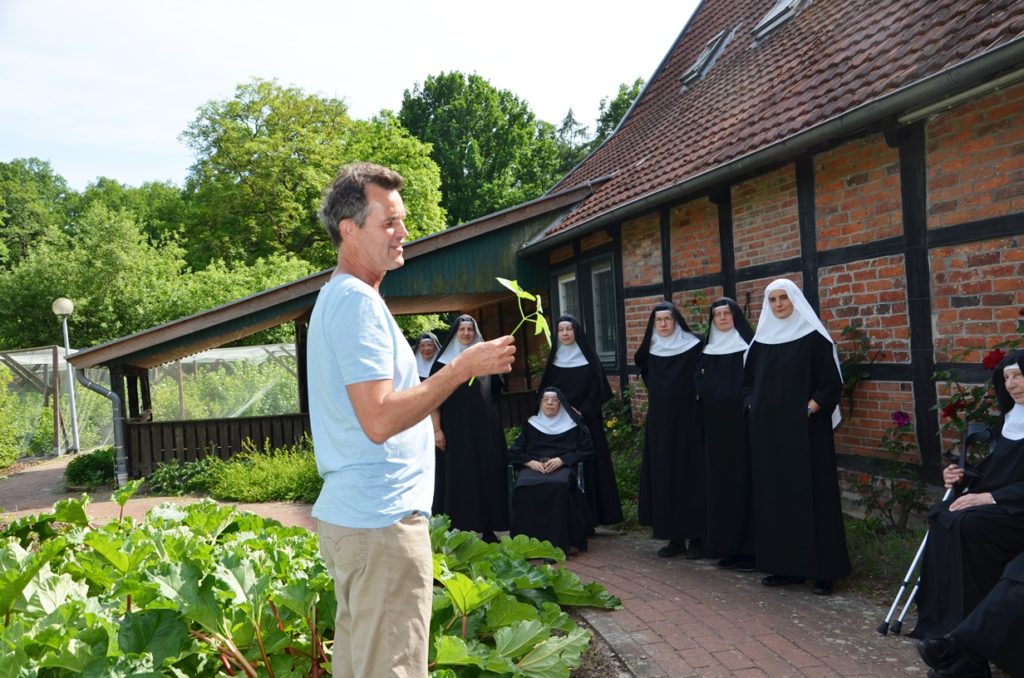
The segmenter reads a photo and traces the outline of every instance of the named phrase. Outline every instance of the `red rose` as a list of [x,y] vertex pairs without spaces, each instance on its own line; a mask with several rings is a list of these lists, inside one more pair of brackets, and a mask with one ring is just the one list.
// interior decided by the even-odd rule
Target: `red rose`
[[1004,352],[999,349],[993,349],[986,354],[983,358],[982,363],[985,369],[995,369],[1006,355]]
[[941,411],[943,417],[948,418],[953,418],[959,410],[965,409],[966,405],[961,401],[950,401]]

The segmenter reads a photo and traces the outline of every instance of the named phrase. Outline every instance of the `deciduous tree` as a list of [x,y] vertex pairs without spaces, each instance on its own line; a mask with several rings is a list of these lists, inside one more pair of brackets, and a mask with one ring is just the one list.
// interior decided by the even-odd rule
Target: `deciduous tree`
[[322,193],[342,164],[358,160],[385,163],[404,175],[409,183],[406,199],[411,230],[424,233],[442,228],[436,168],[431,168],[428,148],[405,132],[390,115],[382,115],[369,121],[351,121],[344,101],[314,95],[264,79],[239,85],[232,99],[206,102],[182,136],[198,156],[186,181],[186,195],[193,205],[185,238],[190,263],[200,269],[216,258],[249,262],[274,253],[291,253],[320,264],[330,263],[334,257],[330,243],[316,216]]
[[431,156],[441,168],[442,203],[453,226],[497,210],[537,197],[550,187],[558,177],[559,165],[554,126],[537,120],[527,103],[509,91],[496,88],[479,75],[454,71],[431,76],[404,93],[399,119],[413,135],[432,145]]

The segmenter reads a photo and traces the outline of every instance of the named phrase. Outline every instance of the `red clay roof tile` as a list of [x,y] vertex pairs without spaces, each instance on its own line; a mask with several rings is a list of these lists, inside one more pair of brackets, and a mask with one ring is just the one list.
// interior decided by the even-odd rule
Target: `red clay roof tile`
[[[617,131],[551,190],[556,190],[608,175],[612,177],[545,236],[564,232],[633,200],[676,185],[840,115],[996,47],[1021,38],[1024,27],[1024,0],[812,0],[794,17],[757,42],[750,32],[776,0],[704,0]],[[679,77],[686,72],[711,38],[721,30],[735,31],[712,68],[682,92]]]

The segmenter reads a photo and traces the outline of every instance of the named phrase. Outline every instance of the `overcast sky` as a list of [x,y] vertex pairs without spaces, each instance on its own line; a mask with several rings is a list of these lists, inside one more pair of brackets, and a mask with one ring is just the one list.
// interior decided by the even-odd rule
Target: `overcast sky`
[[78,191],[101,175],[135,186],[149,180],[169,180],[181,186],[193,157],[178,137],[205,101],[231,98],[236,85],[258,76],[347,101],[352,117],[366,118],[385,108],[397,111],[404,90],[441,71],[474,72],[527,100],[537,117],[557,124],[571,107],[579,120],[592,127],[601,98],[615,93],[619,83],[650,77],[692,14],[698,0],[635,0],[606,4],[573,0],[520,0],[514,3],[456,0],[369,2],[306,0],[0,0],[0,161],[33,156],[46,160]]

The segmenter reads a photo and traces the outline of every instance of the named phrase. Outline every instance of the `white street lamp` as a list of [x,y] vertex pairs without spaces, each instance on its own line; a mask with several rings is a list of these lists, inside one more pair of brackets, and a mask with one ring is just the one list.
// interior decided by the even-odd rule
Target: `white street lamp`
[[[61,297],[52,302],[52,311],[61,321],[65,351],[64,358],[68,369],[70,406],[72,419],[73,447],[72,452],[79,452],[80,446],[75,393],[73,367],[67,362],[70,352],[70,348],[67,322],[67,318],[74,312],[74,303],[69,299]],[[54,406],[60,406],[56,402]]]

